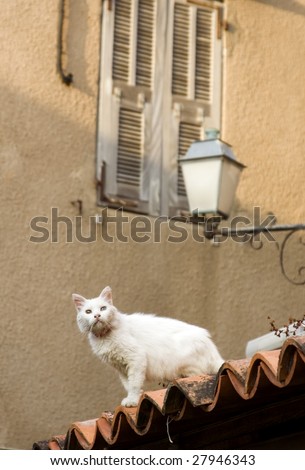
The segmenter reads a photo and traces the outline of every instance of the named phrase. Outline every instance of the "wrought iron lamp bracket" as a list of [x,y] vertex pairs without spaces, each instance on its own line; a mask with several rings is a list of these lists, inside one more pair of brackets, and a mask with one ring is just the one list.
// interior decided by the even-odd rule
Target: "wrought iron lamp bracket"
[[[285,267],[284,255],[287,244],[287,243],[296,232],[304,231],[305,229],[305,225],[301,226],[298,226],[289,231],[286,235],[280,247],[280,263],[281,271],[285,278],[291,283],[295,285],[305,285],[305,266],[301,265],[298,269],[298,280],[293,279],[289,276]],[[302,235],[300,235],[298,240],[301,245],[305,246],[305,242],[302,237]]]
[[[271,232],[288,232],[282,241],[283,242],[275,241],[277,247],[279,251],[279,259],[281,271],[284,277],[292,284],[298,286],[305,285],[305,266],[301,265],[298,269],[297,278],[291,276],[288,271],[285,259],[285,253],[288,247],[288,243],[296,233],[303,232],[305,231],[305,224],[298,224],[294,225],[273,225],[269,227],[251,227],[243,229],[228,230],[227,235],[232,237],[237,236],[246,235],[250,236],[249,241],[252,248],[256,250],[263,249],[264,243],[259,236],[259,238],[256,236],[262,233],[271,235]],[[305,246],[305,242],[301,235],[298,239],[299,243]],[[220,234],[216,230],[215,235]]]
[[[233,239],[237,237],[240,241],[249,242],[252,248],[256,250],[263,249],[264,243],[259,236],[260,234],[264,233],[267,241],[269,239],[275,243],[279,251],[279,259],[281,271],[284,277],[292,284],[298,286],[305,285],[305,265],[301,265],[297,270],[297,278],[293,277],[289,274],[285,258],[285,254],[289,243],[294,235],[301,232],[301,234],[298,238],[298,242],[304,247],[305,245],[305,241],[302,236],[305,231],[305,224],[285,225],[279,225],[275,224],[266,226],[258,226],[235,228],[219,228],[219,225],[222,219],[219,215],[211,218],[197,217],[193,218],[193,222],[202,223],[204,227],[204,233],[206,238],[211,240],[216,243],[224,237]],[[274,239],[271,234],[273,232],[287,232],[283,240],[280,242]]]

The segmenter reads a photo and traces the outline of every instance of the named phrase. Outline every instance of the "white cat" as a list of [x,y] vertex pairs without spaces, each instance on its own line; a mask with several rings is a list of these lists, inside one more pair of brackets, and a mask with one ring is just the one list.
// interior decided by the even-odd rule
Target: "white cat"
[[207,330],[175,319],[155,316],[150,314],[136,313],[128,315],[118,311],[112,301],[112,292],[110,287],[106,287],[97,298],[87,299],[77,294],[72,295],[77,311],[77,321],[80,331],[87,334],[93,352],[103,361],[110,364],[118,370],[122,382],[127,392],[127,396],[122,400],[121,404],[128,407],[136,406],[139,400],[145,380],[163,382],[169,382],[176,378],[205,374],[216,374],[224,361],[211,339]]

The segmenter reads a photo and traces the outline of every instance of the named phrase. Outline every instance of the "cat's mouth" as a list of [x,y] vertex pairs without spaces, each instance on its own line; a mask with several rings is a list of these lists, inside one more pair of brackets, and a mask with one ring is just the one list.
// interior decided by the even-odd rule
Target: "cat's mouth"
[[106,323],[103,321],[99,319],[96,319],[94,323],[92,325],[90,329],[91,332],[97,337],[102,337],[108,334],[111,330],[110,326]]

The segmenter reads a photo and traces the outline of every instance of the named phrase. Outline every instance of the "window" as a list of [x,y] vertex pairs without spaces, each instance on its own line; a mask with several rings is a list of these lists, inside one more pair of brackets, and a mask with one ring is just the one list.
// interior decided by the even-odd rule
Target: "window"
[[103,3],[101,68],[98,134],[97,176],[102,186],[99,203],[117,207],[125,206],[129,210],[155,215],[177,215],[188,208],[182,173],[177,162],[178,157],[184,156],[193,140],[203,139],[204,127],[220,127],[221,61],[221,41],[219,37],[221,8],[216,3],[197,0],[115,0]]

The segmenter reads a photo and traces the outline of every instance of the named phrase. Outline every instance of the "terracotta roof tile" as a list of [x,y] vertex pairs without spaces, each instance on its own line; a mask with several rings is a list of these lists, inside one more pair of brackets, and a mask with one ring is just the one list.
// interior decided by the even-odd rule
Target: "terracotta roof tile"
[[165,389],[143,393],[138,407],[130,408],[119,406],[113,412],[105,412],[98,418],[89,421],[72,423],[66,436],[58,436],[45,443],[35,443],[33,448],[70,449],[95,449],[108,448],[121,449],[144,448],[148,449],[159,448],[169,448],[171,440],[178,442],[180,447],[193,445],[193,448],[204,448],[202,442],[206,442],[207,448],[236,448],[236,444],[247,446],[261,429],[277,429],[276,416],[280,416],[280,422],[293,422],[301,417],[298,407],[298,418],[293,411],[300,403],[304,404],[305,390],[305,337],[289,337],[280,350],[258,352],[251,359],[233,360],[225,362],[217,375],[207,375],[177,379]]

